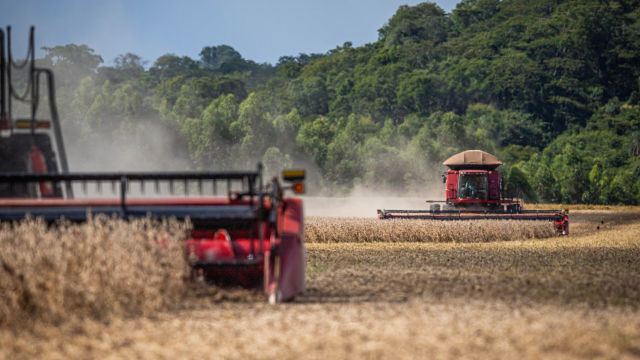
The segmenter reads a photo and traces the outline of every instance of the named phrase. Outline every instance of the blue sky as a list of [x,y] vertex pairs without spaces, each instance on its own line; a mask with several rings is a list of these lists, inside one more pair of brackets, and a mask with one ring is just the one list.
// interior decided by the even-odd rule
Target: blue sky
[[[422,1],[392,0],[325,0],[321,1],[289,0],[267,1],[252,0],[220,1],[189,0],[177,1],[118,0],[114,1],[74,0],[2,0],[0,11],[0,26],[12,25],[14,57],[23,57],[26,50],[28,29],[30,25],[36,25],[36,47],[71,44],[88,44],[104,58],[106,64],[111,64],[113,59],[120,54],[134,52],[151,63],[158,57],[169,52],[197,59],[202,47],[225,44],[234,47],[246,58],[259,62],[275,63],[280,56],[302,53],[323,53],[349,40],[356,46],[375,41],[377,37],[377,31],[395,12],[400,5],[415,5]],[[455,7],[456,0],[437,0],[437,4],[449,13]]]

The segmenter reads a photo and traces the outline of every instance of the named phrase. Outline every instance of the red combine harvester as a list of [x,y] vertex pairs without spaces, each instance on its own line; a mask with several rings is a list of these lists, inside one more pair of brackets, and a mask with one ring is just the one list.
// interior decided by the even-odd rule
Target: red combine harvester
[[[287,301],[304,292],[306,260],[304,241],[302,200],[283,196],[283,192],[290,190],[296,193],[304,193],[305,170],[284,171],[283,178],[290,186],[282,186],[276,177],[264,184],[261,164],[253,171],[205,172],[121,173],[69,173],[55,104],[53,75],[49,70],[34,68],[34,44],[32,27],[30,41],[30,57],[22,66],[30,65],[29,82],[31,97],[18,97],[11,82],[11,66],[16,67],[9,50],[8,62],[4,52],[4,34],[0,29],[0,96],[0,128],[0,222],[20,221],[26,217],[41,218],[53,225],[61,219],[79,223],[87,220],[88,214],[99,214],[126,219],[145,217],[189,219],[193,225],[191,236],[185,240],[185,251],[191,254],[193,274],[202,274],[208,282],[221,285],[263,289],[271,303]],[[52,122],[35,120],[38,102],[38,79],[41,72],[47,75]],[[27,101],[32,104],[32,117],[26,120],[11,120],[11,99]],[[101,194],[103,185],[107,186],[116,197],[74,198],[74,190],[83,189],[86,195],[89,184],[94,192]],[[144,197],[145,190],[151,186],[159,196]],[[62,173],[58,173],[58,164],[62,165]],[[137,189],[137,197],[129,196]],[[178,190],[183,196],[175,195]]]
[[503,163],[494,156],[480,150],[471,150],[456,154],[442,163],[450,168],[443,175],[443,183],[445,183],[446,200],[442,201],[427,200],[431,203],[441,202],[445,205],[435,204],[431,205],[429,210],[378,210],[378,219],[422,219],[445,220],[469,220],[482,219],[505,220],[527,220],[552,221],[560,234],[568,235],[569,229],[568,211],[556,210],[523,210],[519,189],[504,190],[504,179],[496,169]]

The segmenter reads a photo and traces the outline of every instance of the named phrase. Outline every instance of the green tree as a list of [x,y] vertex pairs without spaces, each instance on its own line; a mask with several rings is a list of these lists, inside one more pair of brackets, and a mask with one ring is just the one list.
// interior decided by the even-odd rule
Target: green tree
[[595,204],[600,204],[604,201],[601,195],[603,188],[608,179],[604,175],[599,166],[596,163],[589,174],[589,190],[583,194],[582,200],[584,203]]
[[127,53],[120,55],[114,59],[115,69],[119,70],[129,78],[135,78],[140,76],[144,70],[144,66],[147,62],[143,60],[140,56],[132,53]]
[[540,202],[537,195],[529,180],[529,176],[525,173],[516,166],[512,166],[509,170],[507,177],[507,186],[510,191],[518,191],[522,193],[525,202],[534,203]]
[[187,76],[189,77],[196,73],[199,68],[197,62],[190,58],[185,56],[183,57],[176,56],[175,54],[166,54],[157,59],[149,70],[149,74],[156,79],[154,85],[168,80],[177,76]]
[[53,67],[56,77],[56,84],[58,87],[73,86],[77,86],[83,78],[95,74],[98,67],[103,61],[102,57],[94,53],[94,49],[90,48],[86,45],[81,45],[69,44],[64,46],[42,47],[46,54],[44,59],[45,63]]
[[410,6],[404,5],[399,8],[396,13],[383,28],[379,29],[379,38],[385,42],[385,47],[389,47],[414,43],[424,41],[428,41],[436,43],[442,42],[446,39],[451,22],[444,11],[434,3],[427,2],[414,6]]
[[362,176],[362,164],[359,155],[359,146],[345,133],[339,133],[327,148],[327,157],[325,165],[324,163],[325,179],[336,188],[345,185],[352,188],[354,180]]
[[558,203],[562,201],[562,193],[560,185],[558,184],[552,171],[547,164],[540,164],[540,165],[534,176],[534,189],[543,202]]
[[202,63],[205,67],[212,68],[219,68],[223,64],[230,61],[243,58],[233,47],[226,45],[221,45],[219,46],[208,46],[203,48],[199,55]]
[[275,132],[274,126],[270,112],[271,105],[265,97],[259,94],[251,93],[247,99],[240,104],[238,120],[231,125],[232,134],[240,138],[242,153],[248,161],[247,166],[253,161],[254,162],[261,159],[267,148],[271,147]]
[[320,167],[324,167],[326,162],[328,147],[334,137],[335,129],[333,125],[329,119],[325,117],[320,117],[310,123],[307,123],[302,126],[299,131],[296,138],[296,144],[304,153],[312,158]]
[[188,142],[190,157],[198,167],[205,169],[227,169],[238,165],[238,159],[235,155],[235,148],[237,147],[238,137],[231,133],[231,125],[238,120],[238,105],[234,95],[229,95],[224,95],[212,101],[211,103],[204,111],[201,118],[187,118],[182,127],[182,133],[186,138]]
[[637,131],[631,134],[631,136],[629,146],[629,152],[632,157],[640,157],[640,131]]
[[328,95],[323,78],[317,77],[310,77],[312,78],[304,79],[299,78],[290,82],[287,91],[293,102],[293,107],[297,109],[302,116],[317,115],[325,115],[328,111]]

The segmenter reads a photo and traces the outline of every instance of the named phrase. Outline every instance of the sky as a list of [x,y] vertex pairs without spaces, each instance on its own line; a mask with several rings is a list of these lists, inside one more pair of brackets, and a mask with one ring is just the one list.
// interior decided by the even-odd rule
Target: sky
[[[86,44],[105,59],[105,65],[111,65],[118,55],[130,52],[139,55],[151,65],[159,56],[169,53],[199,59],[199,53],[204,46],[228,45],[234,47],[245,59],[275,64],[280,56],[308,53],[324,53],[349,41],[358,46],[377,40],[377,31],[395,12],[400,5],[415,5],[423,1],[403,0],[275,0],[271,1],[257,0],[185,0],[179,1],[157,0],[119,0],[107,1],[85,0],[3,0],[0,9],[0,27],[12,26],[13,53],[15,58],[23,58],[26,53],[29,26],[36,25],[36,47],[75,44]],[[435,0],[437,4],[447,12],[455,8],[456,0]],[[36,56],[43,56],[41,49]]]

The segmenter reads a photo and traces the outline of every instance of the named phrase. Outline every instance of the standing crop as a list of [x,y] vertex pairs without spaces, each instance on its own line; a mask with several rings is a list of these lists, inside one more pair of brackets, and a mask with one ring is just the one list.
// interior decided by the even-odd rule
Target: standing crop
[[83,224],[64,223],[50,228],[43,220],[27,220],[10,224],[2,224],[0,228],[0,326],[20,328],[31,320],[56,323],[72,316],[100,319],[111,315],[120,316],[143,315],[175,306],[181,300],[186,288],[184,279],[189,272],[182,243],[189,225],[172,221],[160,221],[145,219],[127,221],[96,217]]
[[486,220],[460,221],[416,220],[404,220],[400,219],[386,220],[359,218],[310,217],[305,219],[305,241],[311,243],[370,242],[483,242],[549,238],[555,236],[556,232],[551,223],[544,221]]

